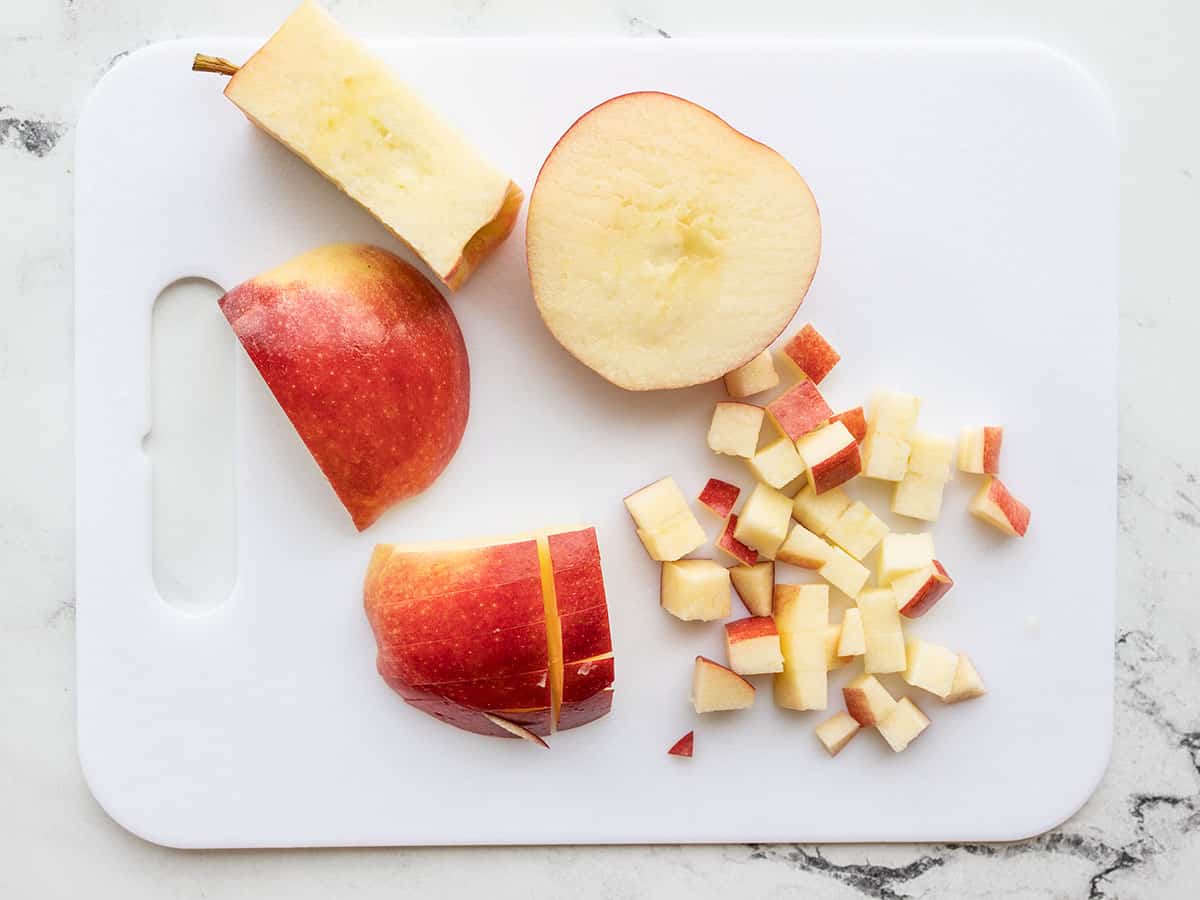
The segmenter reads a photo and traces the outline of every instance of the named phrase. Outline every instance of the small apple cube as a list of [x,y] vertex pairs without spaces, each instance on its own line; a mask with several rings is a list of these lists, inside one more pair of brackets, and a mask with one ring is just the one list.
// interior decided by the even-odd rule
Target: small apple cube
[[686,758],[692,758],[694,751],[694,731],[690,731],[677,740],[668,751],[668,755]]
[[863,674],[850,681],[843,689],[843,696],[848,714],[863,727],[870,727],[887,718],[895,709],[897,702],[873,674]]
[[737,540],[733,535],[738,523],[738,515],[730,514],[720,535],[715,543],[716,548],[731,556],[744,566],[753,566],[758,560],[758,552]]
[[841,488],[834,488],[818,495],[809,484],[796,494],[793,501],[792,516],[814,534],[825,535],[830,527],[852,503],[849,497]]
[[950,694],[958,664],[958,654],[942,646],[918,639],[911,639],[906,642],[907,665],[901,677],[909,684],[931,693],[943,699]]
[[989,476],[968,507],[973,515],[1011,536],[1025,536],[1030,520],[1030,510],[1013,496],[999,479],[993,476]]
[[882,434],[895,436],[906,442],[912,437],[919,414],[920,400],[914,396],[889,390],[875,392],[871,399],[868,417],[869,430]]
[[710,478],[698,498],[700,503],[722,519],[726,518],[730,515],[740,493],[740,489],[734,485],[719,479]]
[[910,440],[910,454],[907,468],[908,472],[943,481],[951,480],[955,451],[953,439],[917,431]]
[[933,559],[929,565],[915,571],[898,576],[891,582],[891,588],[894,593],[900,614],[910,619],[922,616],[930,609],[952,588],[954,583],[940,562]]
[[774,587],[774,561],[763,561],[755,564],[734,566],[729,570],[733,587],[746,608],[754,616],[772,615]]
[[812,570],[819,570],[829,559],[832,548],[826,541],[809,531],[799,524],[795,524],[784,542],[777,551],[776,559],[781,562]]
[[1003,430],[1000,426],[967,427],[961,433],[958,450],[958,468],[965,473],[994,475],[999,473],[999,460],[1002,442]]
[[662,608],[679,619],[686,621],[711,621],[728,617],[731,611],[730,577],[729,570],[712,560],[700,559],[690,559],[663,563],[660,588],[660,600]]
[[707,536],[693,515],[688,511],[657,530],[637,529],[636,533],[651,559],[658,561],[672,561],[677,560],[696,549],[707,540]]
[[828,623],[829,617],[829,589],[826,585],[804,584],[775,584],[773,603],[773,617],[780,633],[812,632],[822,634]]
[[776,706],[793,710],[818,710],[828,708],[828,678],[825,660],[824,634],[823,629],[781,633],[781,647],[784,659],[784,670],[774,678],[773,695]]
[[754,703],[755,687],[732,670],[703,656],[696,656],[692,688],[692,701],[695,711],[699,714],[710,712],[748,708]]
[[757,483],[743,507],[733,534],[738,541],[754,548],[769,559],[774,559],[776,552],[786,537],[791,519],[792,500],[767,484]]
[[890,508],[894,513],[926,521],[936,521],[940,515],[945,485],[945,480],[909,472],[903,479],[895,484]]
[[902,480],[907,470],[908,459],[911,449],[908,442],[896,436],[869,430],[860,447],[862,474],[868,478],[897,482]]
[[698,548],[708,539],[692,512],[684,496],[672,478],[667,477],[655,482],[626,497],[624,501],[637,526],[637,533],[651,558],[657,560],[675,560]]
[[799,371],[815,383],[819,383],[840,360],[840,355],[811,324],[807,324],[783,346],[783,353]]
[[748,363],[724,375],[724,383],[729,396],[737,398],[747,397],[769,389],[779,384],[779,380],[770,351],[764,350]]
[[889,587],[897,576],[921,569],[931,564],[935,556],[933,536],[927,533],[915,534],[889,533],[882,539],[877,561],[877,581],[880,587]]
[[908,668],[903,632],[894,594],[891,589],[872,589],[861,593],[857,600],[862,617],[865,637],[864,672],[874,674],[901,672]]
[[853,660],[851,656],[839,656],[838,650],[843,625],[831,623],[825,626],[824,637],[825,661],[826,671],[832,671],[848,664]]
[[765,412],[762,407],[750,403],[725,401],[716,403],[708,434],[708,445],[715,453],[748,458],[752,457],[756,452],[763,419]]
[[730,669],[741,675],[776,673],[783,671],[783,657],[781,649],[780,635],[773,618],[769,616],[757,616],[728,623],[725,627],[727,651]]
[[841,422],[854,437],[857,442],[861,444],[867,433],[867,424],[863,407],[859,406],[837,414],[832,417],[831,422]]
[[836,756],[850,741],[857,734],[861,727],[857,721],[845,711],[840,711],[818,725],[815,730],[816,735],[830,756]]
[[832,415],[832,411],[811,379],[805,379],[791,388],[766,406],[767,413],[782,435],[794,442],[826,422]]
[[835,587],[853,599],[857,597],[868,579],[870,574],[869,570],[839,547],[830,547],[830,559],[818,570],[818,574]]
[[826,532],[827,537],[860,562],[889,532],[888,526],[880,519],[863,502],[859,501],[848,507]]
[[837,656],[844,658],[865,655],[866,645],[861,610],[857,608],[851,608],[844,611],[837,650]]
[[898,701],[892,713],[876,724],[876,728],[894,752],[899,753],[906,749],[908,745],[928,727],[930,723],[928,719],[913,702],[906,697]]
[[950,692],[942,700],[946,703],[953,703],[986,695],[986,689],[980,677],[968,657],[964,654],[959,654],[956,670]]
[[808,475],[809,484],[817,495],[823,494],[858,476],[862,469],[859,447],[853,436],[841,422],[832,422],[806,435],[796,442],[796,449]]
[[792,441],[785,438],[779,438],[766,446],[749,460],[748,464],[757,479],[778,490],[786,486],[804,472],[804,465]]

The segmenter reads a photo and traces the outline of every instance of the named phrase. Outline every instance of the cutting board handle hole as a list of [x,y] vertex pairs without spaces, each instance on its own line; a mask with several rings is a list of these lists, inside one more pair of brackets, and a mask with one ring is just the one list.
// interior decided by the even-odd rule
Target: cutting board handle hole
[[195,615],[214,612],[230,597],[237,575],[236,435],[235,431],[236,339],[217,305],[224,291],[212,281],[195,276],[176,280],[162,290],[154,302],[151,331],[150,428],[141,440],[152,481],[152,552],[154,584],[161,599],[176,610]]

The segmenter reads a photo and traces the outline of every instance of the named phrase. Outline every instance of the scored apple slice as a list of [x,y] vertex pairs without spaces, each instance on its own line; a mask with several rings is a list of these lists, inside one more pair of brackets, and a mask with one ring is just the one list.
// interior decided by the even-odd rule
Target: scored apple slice
[[898,514],[925,521],[935,521],[939,518],[944,495],[945,481],[939,478],[909,472],[895,485],[890,506],[892,512]]
[[999,473],[999,462],[1003,433],[1002,427],[998,426],[967,427],[961,433],[958,451],[958,468],[965,473],[995,475]]
[[894,593],[900,614],[908,618],[917,618],[925,614],[952,588],[954,583],[940,562],[933,559],[929,565],[915,571],[898,576],[891,581],[891,589]]
[[834,488],[818,495],[809,484],[796,494],[793,501],[792,516],[814,534],[824,536],[832,525],[852,503],[849,497],[841,488]]
[[844,658],[864,655],[866,649],[865,634],[863,626],[861,609],[851,607],[844,612],[837,649],[838,656]]
[[675,742],[668,751],[668,755],[685,758],[692,758],[694,753],[694,731],[689,731]]
[[796,368],[802,374],[816,383],[820,383],[841,359],[837,352],[811,323],[803,326],[799,332],[786,342],[783,348],[783,354]]
[[685,621],[711,621],[728,617],[731,611],[730,575],[729,570],[712,560],[702,559],[690,559],[664,562],[662,566],[660,589],[660,603],[663,609],[675,617]]
[[738,565],[729,569],[732,585],[748,611],[755,616],[772,615],[775,568],[774,561],[767,560],[751,565]]
[[901,677],[910,685],[927,691],[944,700],[951,692],[958,664],[958,654],[940,645],[914,638],[906,642],[907,666]]
[[765,349],[748,362],[724,375],[723,380],[727,392],[731,397],[742,398],[766,391],[776,386],[780,380],[770,351]]
[[863,407],[858,406],[837,414],[831,418],[830,422],[841,422],[854,437],[860,445],[867,435],[867,424]]
[[889,532],[888,526],[880,519],[862,501],[857,501],[847,508],[827,530],[826,537],[832,541],[860,562]]
[[862,469],[859,447],[853,436],[842,422],[834,422],[816,429],[796,442],[796,450],[807,472],[809,484],[817,496],[832,490],[858,475]]
[[748,567],[756,564],[759,556],[757,550],[744,544],[736,539],[734,535],[738,522],[738,515],[730,514],[715,545],[719,550],[733,557],[743,566]]
[[754,548],[765,557],[773,560],[778,549],[786,537],[791,519],[792,499],[765,484],[757,483],[742,509],[733,536],[742,543]]
[[866,646],[864,657],[864,673],[875,674],[902,672],[907,668],[907,662],[903,631],[894,593],[891,589],[871,589],[861,593],[857,599],[862,616]]
[[720,479],[710,478],[698,498],[700,503],[722,519],[729,517],[740,493],[740,489],[736,486]]
[[815,730],[816,735],[830,756],[836,756],[861,729],[861,725],[845,711],[840,711],[818,725]]
[[953,703],[975,698],[985,695],[987,691],[978,673],[969,659],[965,654],[958,654],[958,662],[949,694],[941,698],[946,703]]
[[707,439],[710,449],[719,454],[749,458],[755,455],[765,412],[763,408],[749,403],[724,401],[716,403],[710,426]]
[[747,463],[758,480],[778,490],[786,486],[804,472],[804,465],[794,443],[789,439],[781,437],[757,452]]
[[909,573],[931,565],[936,554],[932,535],[927,533],[913,534],[889,533],[881,541],[876,570],[877,582],[880,587],[889,587],[898,575]]
[[818,574],[832,585],[853,599],[858,597],[870,575],[870,570],[839,547],[830,545],[830,559],[818,570]]
[[793,443],[829,420],[832,415],[832,411],[820,393],[814,381],[806,378],[766,405],[766,412],[781,434]]
[[756,616],[731,622],[725,625],[726,644],[729,667],[735,672],[741,675],[776,673],[783,670],[783,658],[780,646],[780,635],[773,618],[769,616]]
[[906,749],[912,741],[924,731],[930,724],[929,720],[909,698],[905,697],[898,701],[894,710],[886,718],[876,723],[876,728],[894,752],[899,753]]
[[642,488],[625,498],[624,502],[637,527],[637,534],[651,558],[657,561],[676,560],[698,548],[707,540],[707,536],[692,512],[682,492],[672,478],[668,476]]
[[784,542],[779,548],[776,554],[777,561],[812,570],[818,570],[829,561],[832,549],[826,541],[810,532],[799,524],[795,524]]
[[843,696],[848,714],[863,727],[870,727],[887,718],[895,710],[897,702],[874,675],[863,673],[843,687]]
[[539,736],[523,726],[493,714],[484,712],[482,715],[490,722],[515,736],[549,750],[549,744]]
[[1011,536],[1025,536],[1030,520],[1030,509],[1015,498],[998,478],[990,475],[969,505],[969,511],[976,517]]
[[710,712],[743,709],[753,705],[755,694],[755,688],[751,683],[730,669],[703,656],[696,656],[692,687],[692,702],[696,713],[701,714]]

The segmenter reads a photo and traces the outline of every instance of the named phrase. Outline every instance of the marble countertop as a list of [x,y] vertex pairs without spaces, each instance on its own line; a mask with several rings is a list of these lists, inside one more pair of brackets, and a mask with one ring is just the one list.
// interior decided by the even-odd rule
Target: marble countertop
[[813,3],[670,0],[576,3],[463,0],[427,4],[356,0],[327,3],[345,23],[360,31],[482,35],[536,32],[640,36],[652,40],[727,32],[859,35],[900,34],[1032,38],[1056,45],[1084,63],[1108,89],[1119,112],[1122,146],[1121,350],[1117,671],[1114,751],[1106,777],[1088,804],[1060,829],[1029,841],[1004,845],[836,846],[776,845],[179,852],[146,844],[111,822],[86,791],[75,753],[72,432],[72,160],[74,124],[91,85],[123,55],[148,43],[183,35],[269,32],[291,8],[293,0],[208,0],[5,0],[0,9],[0,294],[7,316],[0,334],[0,474],[0,896],[7,898],[112,897],[116,898],[461,896],[526,897],[531,895],[597,897],[670,896],[856,897],[976,896],[1168,898],[1194,896],[1200,869],[1200,698],[1191,666],[1200,664],[1197,548],[1200,537],[1200,434],[1188,388],[1200,382],[1200,307],[1191,296],[1200,280],[1200,145],[1194,85],[1200,84],[1200,7],[1190,0],[1147,0],[1139,5],[1083,0],[1008,0],[1003,5],[932,0],[903,15],[889,0]]

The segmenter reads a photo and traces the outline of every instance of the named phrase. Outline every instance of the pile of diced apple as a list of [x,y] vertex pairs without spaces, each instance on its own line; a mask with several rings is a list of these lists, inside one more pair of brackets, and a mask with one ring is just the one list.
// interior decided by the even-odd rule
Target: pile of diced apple
[[[751,707],[757,691],[751,677],[771,674],[775,705],[792,711],[827,710],[829,703],[829,672],[858,662],[862,669],[841,689],[845,708],[816,726],[817,738],[835,756],[862,727],[873,727],[896,753],[905,749],[931,722],[910,696],[897,697],[884,681],[890,678],[948,704],[984,695],[984,685],[967,655],[905,634],[905,622],[927,614],[954,586],[928,532],[898,533],[845,488],[859,476],[893,483],[891,513],[928,523],[939,520],[945,488],[955,463],[961,472],[985,477],[968,511],[1008,535],[1024,536],[1030,513],[998,479],[1001,427],[966,427],[958,440],[918,430],[919,398],[895,391],[877,391],[868,403],[835,414],[818,386],[842,358],[812,325],[806,325],[782,347],[782,356],[797,379],[762,406],[745,399],[779,386],[781,379],[770,350],[724,378],[731,400],[715,404],[707,441],[715,453],[742,458],[755,483],[745,495],[739,486],[713,477],[700,490],[698,502],[722,522],[713,544],[732,564],[689,556],[709,539],[674,479],[663,478],[625,498],[648,555],[662,564],[660,600],[663,609],[683,621],[717,621],[731,616],[731,588],[751,615],[725,624],[726,660],[695,657],[691,700],[697,714]],[[821,581],[800,583],[777,582],[777,562],[813,572]],[[691,757],[695,735],[689,732],[669,753]],[[839,594],[851,602],[836,622],[830,612]]]

